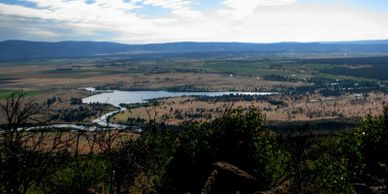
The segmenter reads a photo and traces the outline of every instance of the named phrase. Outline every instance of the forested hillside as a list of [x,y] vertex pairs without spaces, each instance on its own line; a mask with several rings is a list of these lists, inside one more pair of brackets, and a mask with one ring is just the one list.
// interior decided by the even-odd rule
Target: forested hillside
[[77,41],[51,42],[39,42],[14,40],[0,42],[0,62],[7,61],[27,61],[37,59],[68,58],[97,57],[124,55],[184,53],[191,55],[198,53],[259,53],[298,53],[302,54],[307,53],[373,53],[383,53],[388,51],[388,45],[387,41],[355,42],[342,42],[320,43],[319,42],[307,43],[290,42],[262,44],[256,43],[213,42],[180,42],[170,43],[148,44],[142,44],[132,45],[109,42]]

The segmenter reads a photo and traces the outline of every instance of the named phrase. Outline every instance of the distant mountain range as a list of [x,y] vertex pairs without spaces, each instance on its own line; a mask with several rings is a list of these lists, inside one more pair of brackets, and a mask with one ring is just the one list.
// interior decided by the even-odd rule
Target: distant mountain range
[[254,43],[202,42],[188,42],[166,43],[154,44],[132,45],[109,42],[77,41],[51,42],[38,42],[18,40],[9,40],[0,42],[0,61],[12,61],[57,58],[71,58],[84,57],[124,55],[129,55],[155,53],[210,53],[251,52],[276,53],[285,53],[289,52],[302,53],[309,53],[362,52],[368,53],[375,52],[383,53],[388,51],[388,40],[360,41],[334,42],[325,42],[307,43],[289,42],[262,44]]

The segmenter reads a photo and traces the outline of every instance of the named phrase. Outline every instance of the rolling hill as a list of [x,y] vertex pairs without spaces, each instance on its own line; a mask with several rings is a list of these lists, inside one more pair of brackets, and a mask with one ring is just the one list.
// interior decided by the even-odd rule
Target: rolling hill
[[166,43],[154,44],[132,45],[109,42],[75,41],[53,42],[38,42],[18,40],[9,40],[0,42],[0,61],[14,61],[38,59],[61,58],[92,57],[97,56],[128,55],[154,53],[195,53],[250,52],[279,53],[295,52],[296,53],[324,53],[347,52],[369,53],[372,52],[388,52],[388,40],[374,41],[333,42],[315,43],[304,43],[290,42],[265,44],[249,43],[233,43],[221,42],[217,43],[205,42],[188,42]]

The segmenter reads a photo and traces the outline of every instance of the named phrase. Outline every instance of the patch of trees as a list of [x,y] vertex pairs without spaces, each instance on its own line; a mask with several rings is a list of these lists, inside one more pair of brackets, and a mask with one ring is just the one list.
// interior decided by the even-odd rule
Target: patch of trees
[[346,93],[365,93],[373,91],[381,91],[386,92],[388,91],[386,87],[383,87],[382,83],[375,81],[360,80],[340,79],[335,79],[321,78],[316,77],[306,80],[309,82],[314,84],[309,86],[304,86],[298,87],[294,89],[289,89],[289,92],[298,93],[307,93],[305,92],[313,93],[318,92],[325,96],[340,96]]
[[93,103],[86,105],[79,104],[82,103],[82,100],[77,98],[71,98],[70,100],[70,104],[73,105],[79,105],[75,107],[70,107],[63,109],[54,108],[51,112],[50,114],[50,118],[52,121],[69,122],[82,122],[86,119],[90,117],[95,117],[103,114],[103,113],[111,108],[110,105],[98,103]]
[[70,103],[72,105],[78,105],[82,104],[82,99],[78,98],[71,97],[70,100],[69,104]]
[[[279,133],[265,127],[265,118],[259,110],[252,108],[248,110],[225,110],[223,117],[208,122],[196,123],[187,123],[174,130],[153,121],[149,123],[142,133],[135,138],[121,138],[122,131],[115,130],[61,132],[22,131],[18,127],[32,120],[47,118],[40,112],[45,111],[32,101],[23,101],[23,97],[13,96],[0,108],[7,116],[8,125],[1,127],[0,140],[0,193],[186,193],[354,193],[358,192],[379,193],[387,193],[388,163],[388,107],[383,116],[375,117],[369,116],[363,120],[358,128],[349,132],[320,134],[311,132],[308,127],[302,127],[292,133]],[[81,152],[80,145],[81,139],[90,148],[88,152]]]
[[196,86],[192,84],[186,84],[179,86],[175,86],[167,88],[167,91],[174,92],[199,92],[204,91],[203,89],[199,88]]
[[358,126],[359,119],[353,118],[355,119],[326,119],[322,120],[302,121],[285,121],[267,122],[266,127],[280,134],[283,133],[287,134],[292,133],[298,133],[302,129],[311,131],[311,133],[322,134],[330,134],[340,132],[347,132],[351,131]]
[[53,96],[55,97],[50,98],[46,100],[46,104],[47,106],[51,106],[53,104],[58,103],[56,102],[61,103],[62,103],[62,99],[59,97]]
[[343,67],[341,66],[328,69],[321,70],[322,74],[323,73],[338,75],[342,75],[356,77],[368,78],[373,79],[384,80],[388,80],[388,63],[383,63],[381,64],[375,64],[370,67],[360,68],[355,68]]
[[246,101],[254,101],[261,102],[270,101],[272,97],[273,96],[267,95],[253,95],[235,94],[228,94],[230,95],[214,96],[195,96],[196,100],[208,102],[227,102]]
[[343,75],[368,78],[384,80],[388,80],[388,57],[352,57],[350,58],[333,58],[311,59],[306,59],[298,61],[301,64],[306,64],[341,65],[353,65],[357,66],[362,65],[371,65],[371,67],[359,68],[335,67],[327,69],[322,70],[321,72],[326,73],[338,75]]
[[88,108],[83,106],[80,106],[76,109],[61,109],[54,112],[56,113],[53,113],[51,119],[54,120],[68,122],[82,122],[86,118],[97,115],[97,112],[92,110]]
[[266,75],[262,77],[264,78],[262,79],[266,80],[279,81],[290,82],[294,82],[303,81],[295,77],[286,76],[276,75]]
[[337,58],[327,58],[307,59],[303,59],[298,61],[299,64],[318,64],[337,65],[361,65],[372,64],[370,65],[379,64],[388,64],[388,57],[383,56],[385,57],[357,57]]

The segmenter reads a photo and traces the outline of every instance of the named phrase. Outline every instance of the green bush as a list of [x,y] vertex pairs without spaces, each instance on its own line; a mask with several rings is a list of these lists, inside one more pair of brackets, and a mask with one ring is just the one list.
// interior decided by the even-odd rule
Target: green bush
[[376,184],[376,182],[382,181],[388,177],[388,124],[388,108],[385,107],[384,116],[375,117],[369,116],[362,121],[359,128],[356,129],[344,139],[342,148],[343,154],[347,156],[348,160],[348,169],[353,176],[352,178],[354,182],[364,182],[372,184]]

